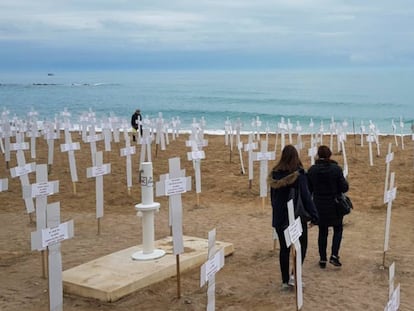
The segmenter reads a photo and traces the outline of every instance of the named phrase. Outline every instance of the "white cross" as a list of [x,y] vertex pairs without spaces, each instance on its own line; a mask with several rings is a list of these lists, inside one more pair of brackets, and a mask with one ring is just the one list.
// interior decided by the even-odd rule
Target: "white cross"
[[40,136],[40,134],[38,130],[37,121],[36,122],[35,120],[30,123],[30,127],[28,132],[26,134],[27,137],[30,137],[31,141],[30,140],[31,152],[31,158],[34,159],[36,158],[36,138]]
[[111,173],[111,164],[103,164],[103,156],[101,151],[95,154],[95,160],[96,166],[91,167],[87,168],[87,178],[96,177],[96,217],[98,221],[98,236],[100,233],[100,220],[103,216],[104,212],[104,202],[103,179],[103,175]]
[[59,131],[55,131],[55,124],[51,122],[49,122],[45,125],[44,132],[44,137],[47,141],[48,147],[48,161],[49,169],[50,171],[52,164],[53,166],[54,150],[54,140],[59,139],[60,135],[59,136]]
[[185,170],[180,168],[180,157],[169,158],[169,173],[160,176],[160,181],[156,183],[156,196],[169,196],[169,223],[172,228],[173,238],[173,250],[175,255],[185,252],[184,251],[182,233],[182,205],[181,194],[191,190],[191,176],[185,177]]
[[6,178],[2,178],[4,179],[0,179],[0,192],[2,192],[8,190],[8,179]]
[[72,142],[71,133],[69,129],[70,128],[65,128],[65,144],[60,144],[61,152],[68,152],[68,156],[70,169],[71,177],[73,183],[78,182],[78,178],[76,164],[76,160],[74,155],[74,151],[76,150],[80,150],[80,146],[79,142],[75,142],[75,143]]
[[135,154],[136,152],[136,148],[135,146],[131,146],[130,143],[129,136],[128,138],[125,142],[126,146],[120,150],[120,155],[126,157],[126,162],[127,178],[127,182],[128,192],[130,195],[130,190],[132,186],[132,168],[131,155]]
[[[29,184],[29,179],[28,174],[35,171],[36,167],[36,165],[33,161],[33,163],[26,164],[25,158],[23,150],[18,150],[16,154],[18,166],[14,168],[13,167],[10,171],[12,178],[17,177],[19,177],[21,183],[22,189],[26,186],[30,185]],[[28,198],[24,198],[25,204],[26,209],[29,214],[33,213],[35,210],[33,200],[31,197],[26,197]]]
[[206,282],[208,282],[207,297],[207,311],[215,311],[215,275],[218,271],[224,267],[225,259],[224,252],[224,248],[219,249],[221,250],[216,251],[215,242],[216,244],[216,229],[212,229],[208,234],[208,261],[201,266],[200,275],[200,287],[204,286]]
[[193,165],[195,172],[196,196],[197,194],[197,206],[199,206],[199,193],[201,193],[201,160],[206,158],[205,157],[205,153],[204,151],[199,149],[199,143],[195,141],[192,141],[192,150],[191,152],[187,152],[187,159],[193,161]]
[[59,311],[63,310],[63,294],[62,273],[61,242],[74,236],[74,229],[73,220],[64,223],[60,223],[60,202],[56,202],[52,204],[48,204],[46,209],[47,219],[45,228],[31,233],[31,240],[32,250],[48,249],[48,267],[49,303],[49,307],[51,311]]
[[275,160],[275,152],[269,152],[268,150],[268,146],[267,141],[263,140],[262,142],[261,140],[261,148],[260,152],[253,152],[252,157],[253,161],[260,161],[260,197],[263,198],[263,209],[264,207],[264,200],[267,196],[268,193],[267,188],[268,165],[268,161],[273,160]]
[[395,178],[395,174],[396,173],[392,172],[390,178],[390,184],[389,189],[387,192],[387,196],[386,200],[387,206],[387,210],[385,228],[384,246],[383,261],[383,266],[385,266],[385,256],[386,252],[389,248],[389,237],[391,221],[392,204],[393,200],[395,200],[397,192],[397,188],[395,186],[394,188]]
[[300,310],[303,305],[302,278],[302,266],[301,249],[301,245],[299,239],[302,234],[303,230],[300,218],[294,219],[294,208],[293,199],[287,202],[288,207],[289,227],[285,229],[284,234],[286,242],[288,248],[292,243],[294,246],[293,257],[295,262],[294,266],[296,289],[296,302],[297,310]]
[[93,166],[94,166],[98,165],[95,163],[95,154],[97,153],[96,142],[102,140],[102,134],[96,134],[95,127],[95,126],[93,123],[90,127],[89,136],[86,136],[86,138],[85,142],[86,142],[90,143],[92,162]]
[[150,130],[148,127],[144,127],[143,130],[143,136],[140,141],[141,146],[140,155],[140,163],[139,167],[141,167],[141,163],[146,162],[152,162],[151,148],[152,138],[150,134]]
[[[103,120],[102,123],[102,129],[104,142],[105,150],[106,151],[108,152],[111,151],[112,132],[112,125],[110,121],[108,120]],[[118,136],[119,138],[119,135]]]
[[251,184],[253,179],[253,160],[252,153],[253,155],[253,150],[257,149],[257,142],[253,142],[254,133],[250,133],[248,139],[248,143],[244,145],[244,151],[247,151],[248,153],[248,168],[249,188],[251,188]]
[[389,178],[390,170],[390,164],[394,158],[394,154],[392,151],[392,143],[389,143],[388,148],[388,152],[386,156],[385,163],[386,161],[386,173],[384,187],[384,204],[387,203],[388,195],[387,193],[388,189]]
[[389,268],[389,290],[388,299],[389,299],[386,306],[385,305],[384,311],[398,311],[400,304],[400,284],[395,288],[394,289],[395,271],[395,263],[393,262]]

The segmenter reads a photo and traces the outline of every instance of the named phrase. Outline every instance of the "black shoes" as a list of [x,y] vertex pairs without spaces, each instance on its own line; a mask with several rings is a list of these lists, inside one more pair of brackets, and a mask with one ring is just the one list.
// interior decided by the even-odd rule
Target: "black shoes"
[[319,265],[321,269],[325,269],[326,267],[326,265],[327,261],[325,260],[320,260],[319,263]]
[[333,265],[338,267],[342,266],[342,264],[339,260],[339,257],[337,256],[332,255],[330,258],[329,262]]

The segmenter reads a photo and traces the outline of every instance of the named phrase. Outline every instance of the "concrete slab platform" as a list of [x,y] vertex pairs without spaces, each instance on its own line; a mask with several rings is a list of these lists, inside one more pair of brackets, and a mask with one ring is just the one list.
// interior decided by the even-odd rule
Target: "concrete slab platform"
[[[131,257],[135,252],[142,250],[142,245],[131,247],[102,257],[67,270],[63,272],[63,287],[64,293],[72,294],[108,302],[113,302],[123,297],[149,285],[156,283],[176,275],[176,257],[173,253],[172,237],[168,237],[154,242],[154,248],[164,250],[166,255],[158,259],[146,261],[133,260]],[[180,271],[182,272],[199,267],[207,260],[208,244],[208,240],[195,237],[184,236],[184,253],[180,255]],[[225,256],[231,255],[234,251],[233,244],[224,242],[216,241],[216,245],[217,249],[224,248]]]

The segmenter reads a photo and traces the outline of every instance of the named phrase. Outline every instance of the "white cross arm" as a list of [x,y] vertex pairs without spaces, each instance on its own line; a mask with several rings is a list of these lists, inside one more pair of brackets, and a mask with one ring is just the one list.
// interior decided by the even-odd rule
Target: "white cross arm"
[[205,263],[203,264],[201,268],[200,279],[200,287],[204,286],[204,284],[208,281],[210,277],[215,275],[224,265],[225,261],[224,250],[222,247],[214,256]]
[[386,158],[386,162],[384,163],[390,163],[394,158],[394,153],[392,152],[388,154],[387,154]]
[[384,199],[384,203],[388,203],[391,200],[392,201],[396,199],[397,192],[397,188],[395,187],[393,188],[392,189],[387,191],[386,194],[385,198]]
[[294,243],[297,242],[302,234],[303,230],[299,216],[294,222],[293,224],[289,225],[289,226],[286,230],[285,228],[284,234],[286,242],[286,244],[288,247],[292,244],[296,244]]
[[14,143],[10,144],[10,149],[11,151],[24,150],[28,150],[29,148],[29,143],[25,142],[21,142],[23,143]]
[[188,160],[196,160],[205,159],[205,152],[201,150],[200,152],[200,150],[198,151],[187,152],[187,156]]
[[95,177],[105,175],[111,173],[111,164],[102,164],[104,165],[87,168],[87,178]]
[[6,178],[2,179],[0,179],[0,192],[7,190],[8,190],[8,179]]
[[65,152],[75,150],[80,150],[80,146],[79,142],[73,142],[75,143],[62,144],[60,145],[61,151],[61,152]]
[[126,156],[135,154],[136,152],[136,147],[134,146],[131,146],[123,148],[120,150],[120,155],[122,156]]
[[315,156],[317,153],[317,147],[311,147],[313,148],[309,148],[308,151],[308,156],[311,157]]
[[244,145],[244,151],[254,150],[258,148],[258,146],[257,142],[253,142],[255,143],[249,143]]
[[67,239],[74,237],[74,224],[73,220],[69,220],[69,221],[58,225],[58,226],[51,228],[47,228],[33,232],[31,234],[31,250],[41,250]]
[[164,177],[169,174],[164,174],[160,181],[156,183],[156,196],[170,196],[184,193],[191,190],[191,176],[185,177],[172,178],[170,179]]
[[275,152],[255,152],[252,154],[252,158],[254,161],[271,160],[275,160]]
[[59,139],[60,135],[59,132],[47,132],[46,134],[45,132],[44,138],[47,140],[52,140]]
[[85,142],[92,143],[90,142],[95,142],[99,141],[103,139],[102,134],[94,134],[96,135],[91,135],[87,136]]
[[32,185],[23,186],[23,198],[33,198],[47,196],[54,194],[59,192],[59,181],[51,181],[49,182],[43,182],[31,184]]
[[20,166],[16,167],[10,169],[10,171],[12,178],[17,177],[19,177],[30,173],[35,171],[36,167],[36,163],[34,162],[26,164],[24,166]]

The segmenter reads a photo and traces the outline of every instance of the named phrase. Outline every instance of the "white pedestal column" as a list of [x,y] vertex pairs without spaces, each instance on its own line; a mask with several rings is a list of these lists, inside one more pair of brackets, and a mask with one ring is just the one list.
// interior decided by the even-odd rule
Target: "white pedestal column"
[[142,223],[143,249],[131,255],[133,260],[150,260],[159,258],[165,255],[165,251],[160,249],[154,249],[154,212],[159,210],[160,204],[156,202],[153,202],[153,177],[152,162],[144,162],[140,165],[142,169],[141,174],[141,191],[142,203],[135,205],[135,209],[138,211],[138,215],[142,216]]

